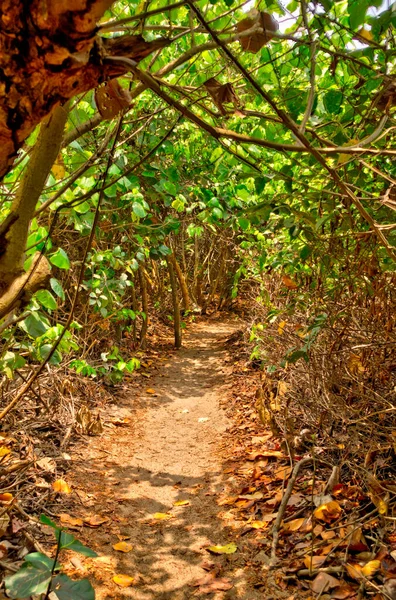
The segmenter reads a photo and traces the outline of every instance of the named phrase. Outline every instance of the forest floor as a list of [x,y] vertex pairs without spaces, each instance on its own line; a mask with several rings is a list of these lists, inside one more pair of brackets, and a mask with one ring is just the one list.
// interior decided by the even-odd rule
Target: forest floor
[[[76,426],[66,453],[48,443],[55,437],[47,424],[42,439],[35,441],[35,453],[44,455],[24,478],[30,487],[21,488],[17,503],[4,493],[0,501],[7,502],[11,512],[10,532],[0,549],[11,562],[34,548],[54,557],[53,530],[26,514],[44,512],[99,555],[95,558],[84,558],[74,552],[62,551],[60,559],[68,575],[75,579],[89,578],[95,588],[97,600],[179,600],[208,597],[212,600],[327,600],[396,599],[396,516],[388,494],[396,495],[392,481],[379,481],[371,474],[368,493],[358,476],[318,438],[302,438],[304,423],[296,419],[296,432],[301,438],[294,457],[258,411],[265,374],[250,362],[245,322],[234,315],[204,318],[188,325],[180,351],[173,348],[171,338],[158,335],[155,345],[139,353],[142,366],[106,395],[93,383],[89,403],[94,421],[102,424],[95,436],[84,435]],[[275,415],[282,410],[285,386],[272,384],[267,403]],[[366,462],[373,461],[379,470],[394,449],[386,447],[382,454],[369,453]],[[72,430],[59,431],[61,441]],[[0,560],[0,567],[7,568],[8,563]]]
[[[76,449],[79,460],[75,464],[71,483],[85,509],[92,507],[99,518],[110,519],[103,526],[88,531],[88,535],[77,536],[99,553],[100,558],[92,560],[88,570],[99,599],[118,598],[178,600],[215,593],[215,598],[262,598],[262,594],[250,588],[238,553],[213,556],[206,550],[213,545],[225,545],[233,541],[229,531],[218,517],[222,508],[216,501],[219,495],[225,493],[232,474],[225,475],[223,464],[229,422],[221,403],[232,385],[230,365],[226,363],[225,339],[241,327],[236,319],[224,321],[209,320],[193,325],[186,335],[181,350],[171,352],[154,375],[144,381],[137,397],[127,396],[114,408],[116,417],[129,422],[124,426],[114,428],[100,438],[91,438],[87,445]],[[134,577],[133,585],[122,588],[113,581],[114,573]],[[118,541],[125,541],[128,552],[123,553],[112,548]],[[77,574],[83,565],[74,559]]]

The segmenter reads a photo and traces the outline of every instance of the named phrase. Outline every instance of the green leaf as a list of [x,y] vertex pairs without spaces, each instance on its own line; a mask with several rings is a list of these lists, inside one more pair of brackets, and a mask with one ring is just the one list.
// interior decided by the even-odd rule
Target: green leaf
[[341,91],[337,90],[329,90],[325,95],[323,100],[324,106],[326,110],[329,114],[338,114],[341,112],[341,108],[343,99],[343,95]]
[[[24,557],[24,561],[34,566],[38,566],[40,568],[46,567],[51,571],[54,565],[54,560],[40,552],[35,552],[29,554]],[[55,567],[56,571],[62,567],[61,566],[58,562]]]
[[24,320],[21,325],[24,330],[33,338],[37,338],[44,334],[47,331],[48,327],[47,325],[41,317],[40,313],[34,312],[25,319]]
[[264,189],[265,186],[269,180],[268,178],[262,177],[258,177],[256,178],[255,179],[255,188],[256,192],[258,195],[261,194]]
[[298,350],[291,353],[291,354],[287,356],[287,362],[293,364],[302,358],[308,363],[309,359],[307,352],[304,350]]
[[133,201],[132,209],[135,215],[139,217],[140,218],[144,218],[146,215],[147,214],[144,208],[140,203],[135,201],[134,203]]
[[250,225],[250,223],[249,219],[243,217],[239,217],[238,219],[238,223],[242,230],[244,231],[248,229]]
[[50,285],[55,294],[62,300],[64,301],[65,300],[65,296],[63,288],[60,282],[55,278],[51,278],[50,281]]
[[67,271],[70,267],[70,262],[66,252],[61,248],[59,248],[56,253],[51,256],[49,260],[50,260],[51,264],[61,269],[66,269]]
[[367,10],[370,3],[369,0],[348,0],[349,24],[351,28],[355,30],[364,22]]
[[168,247],[165,245],[163,244],[158,247],[158,252],[164,256],[166,256],[172,254],[172,250]]
[[305,245],[300,252],[300,257],[302,260],[306,260],[310,255],[312,251],[311,247],[309,245]]
[[89,557],[96,557],[97,553],[85,546],[72,535],[64,531],[60,532],[60,545],[61,549],[66,549],[71,550]]
[[44,514],[41,514],[40,517],[40,522],[56,530],[56,531],[60,531],[60,528],[48,517]]
[[25,563],[18,572],[5,578],[5,585],[7,594],[10,598],[17,599],[27,598],[35,594],[45,594],[52,577],[51,569],[45,564],[42,562],[38,561],[34,564]]
[[39,303],[46,308],[52,310],[56,310],[57,308],[57,303],[55,299],[51,293],[47,290],[38,290],[40,291],[36,292],[35,296]]
[[57,598],[60,600],[95,600],[95,592],[91,584],[88,579],[84,579],[75,581],[71,579],[65,574],[61,574],[54,578],[52,588],[56,594]]

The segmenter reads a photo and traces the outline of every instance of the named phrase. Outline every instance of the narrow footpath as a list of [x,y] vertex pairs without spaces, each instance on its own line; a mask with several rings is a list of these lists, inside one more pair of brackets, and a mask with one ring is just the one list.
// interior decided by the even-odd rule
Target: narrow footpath
[[[90,439],[75,469],[73,482],[84,510],[109,519],[102,526],[92,530],[84,529],[82,539],[101,555],[83,568],[95,587],[98,599],[175,600],[207,596],[208,588],[204,585],[214,559],[207,551],[209,545],[224,545],[231,541],[218,516],[220,509],[215,499],[225,488],[220,448],[228,423],[220,402],[229,387],[230,368],[225,361],[226,353],[223,341],[239,327],[237,322],[208,321],[193,325],[185,337],[183,348],[172,354],[143,386],[136,396],[113,408],[131,423],[126,427],[114,427],[102,437]],[[232,588],[220,579],[219,587],[230,588],[216,591],[209,598],[255,598],[260,596],[248,592],[245,586],[243,570],[235,563],[236,555],[225,556],[233,573]],[[135,582],[129,587],[123,588],[113,582],[114,573],[132,576]],[[113,544],[123,540],[133,548],[124,553],[113,550]],[[198,579],[204,581],[200,587],[191,587]],[[77,575],[80,565],[79,560],[73,562]]]

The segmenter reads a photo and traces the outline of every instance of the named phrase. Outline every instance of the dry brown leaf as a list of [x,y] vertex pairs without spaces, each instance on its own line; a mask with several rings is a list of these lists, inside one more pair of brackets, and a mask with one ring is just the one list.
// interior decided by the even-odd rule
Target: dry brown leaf
[[345,600],[356,594],[356,589],[354,588],[349,584],[342,584],[341,586],[333,590],[331,597],[332,599],[337,600]]
[[298,518],[283,524],[283,531],[294,532],[299,530],[302,526],[305,520],[304,516],[303,518]]
[[336,533],[334,531],[330,530],[331,531],[324,531],[320,534],[323,540],[327,540],[332,539],[336,537]]
[[285,480],[289,478],[293,469],[289,466],[283,466],[276,469],[275,469],[272,475],[275,480]]
[[362,568],[359,564],[355,564],[347,563],[345,566],[349,576],[354,579],[358,581],[362,580]]
[[101,517],[100,515],[93,515],[83,519],[84,523],[88,526],[92,528],[95,528],[100,526],[109,521],[109,519],[105,517]]
[[248,14],[246,18],[240,21],[236,26],[238,33],[244,32],[256,27],[261,29],[263,31],[256,31],[247,36],[241,36],[239,40],[243,50],[253,53],[256,53],[273,38],[273,32],[276,32],[279,28],[278,22],[268,13],[260,11],[254,8]]
[[311,583],[311,590],[316,594],[320,594],[334,588],[338,587],[340,583],[336,578],[326,573],[320,572]]
[[75,518],[65,513],[63,513],[59,515],[60,520],[62,525],[67,525],[72,528],[79,527],[83,526],[83,520],[79,518]]
[[357,354],[351,354],[348,359],[348,367],[352,374],[356,375],[360,373],[363,373],[365,370],[364,365],[363,367],[361,356]]
[[134,582],[134,578],[130,576],[123,574],[118,574],[113,577],[113,581],[118,585],[121,587],[130,587]]
[[305,566],[309,569],[315,569],[321,567],[325,561],[326,560],[326,556],[306,556],[303,561]]
[[5,514],[0,515],[0,536],[6,535],[5,534],[10,523],[10,518],[7,513],[3,513]]
[[205,82],[204,86],[212,98],[214,103],[217,107],[222,115],[228,114],[223,104],[232,104],[234,108],[234,112],[239,106],[239,101],[231,84],[229,83],[222,84],[212,77]]
[[113,545],[113,549],[124,553],[129,553],[133,548],[133,546],[131,544],[124,541],[122,541]]
[[49,457],[45,457],[43,458],[38,460],[36,463],[38,467],[45,471],[54,473],[56,470],[56,463],[54,459]]
[[233,586],[230,579],[226,578],[217,578],[214,573],[208,573],[203,577],[199,580],[192,584],[192,587],[196,587],[199,588],[198,591],[199,594],[209,594],[218,591],[226,591],[232,588]]
[[298,284],[291,279],[288,275],[283,275],[282,278],[283,283],[288,289],[293,290],[297,289],[298,288]]
[[101,116],[105,119],[111,119],[117,115],[121,111],[129,107],[131,100],[131,96],[128,90],[122,88],[117,80],[113,79],[106,82],[95,90],[95,101]]
[[52,483],[52,487],[53,489],[56,493],[69,494],[72,492],[71,488],[67,483],[67,482],[62,479],[59,479]]

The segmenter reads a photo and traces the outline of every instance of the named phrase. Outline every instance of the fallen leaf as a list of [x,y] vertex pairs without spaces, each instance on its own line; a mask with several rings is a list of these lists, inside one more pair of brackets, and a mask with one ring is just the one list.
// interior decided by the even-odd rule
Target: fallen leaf
[[311,590],[316,594],[320,594],[329,590],[338,587],[340,582],[334,577],[326,573],[320,572],[311,583]]
[[331,531],[322,531],[320,534],[323,540],[327,540],[332,539],[337,536],[335,532],[330,530]]
[[14,498],[12,494],[10,493],[2,493],[4,494],[0,494],[0,504],[5,505],[10,505]]
[[288,275],[283,275],[282,278],[283,283],[288,289],[293,290],[298,288],[298,284],[293,281]]
[[255,529],[264,529],[268,527],[269,525],[269,521],[263,521],[257,520],[259,521],[253,521],[247,524],[248,527]]
[[190,501],[188,500],[180,500],[173,503],[173,506],[177,507],[182,506],[186,506],[190,504]]
[[273,471],[273,476],[275,480],[285,480],[289,478],[293,469],[289,466],[283,466]]
[[370,577],[374,575],[379,569],[381,565],[381,561],[379,560],[370,560],[362,569],[362,574],[366,577]]
[[199,580],[192,584],[192,587],[198,587],[198,593],[203,594],[209,594],[218,591],[227,591],[233,587],[231,580],[227,578],[218,578],[212,573],[208,573],[203,577]]
[[68,525],[73,528],[74,527],[79,527],[83,526],[83,520],[79,518],[75,518],[65,513],[63,513],[59,515],[59,517],[62,524],[63,525]]
[[11,453],[11,450],[8,448],[4,446],[1,446],[0,449],[0,457],[6,456],[7,455]]
[[38,460],[36,463],[39,468],[45,471],[54,473],[56,470],[56,463],[54,459],[49,457],[45,457],[43,458]]
[[105,517],[102,517],[98,515],[93,515],[83,519],[85,524],[90,527],[95,528],[100,526],[109,521],[109,519]]
[[222,546],[218,545],[208,547],[207,549],[210,553],[217,554],[232,554],[236,552],[237,548],[236,544],[232,542],[232,543],[227,544]]
[[342,511],[341,507],[338,502],[333,500],[327,503],[320,505],[314,512],[314,517],[319,520],[322,520],[328,523],[338,518]]
[[285,458],[285,455],[280,451],[272,450],[274,451],[265,451],[253,452],[246,455],[247,460],[253,461],[259,458],[273,457],[274,458]]
[[278,325],[278,333],[279,335],[283,335],[285,327],[287,323],[287,322],[283,320],[284,321],[280,321],[280,323]]
[[356,594],[356,589],[354,588],[349,584],[343,584],[332,592],[331,598],[335,600],[345,600],[351,596]]
[[131,420],[127,417],[123,417],[125,418],[117,418],[109,422],[112,424],[116,426],[120,426],[128,424],[130,421]]
[[148,388],[147,390],[146,388],[146,393],[151,394],[156,394],[156,391],[154,389],[150,388]]
[[258,500],[263,499],[264,495],[262,492],[258,492],[258,491],[251,494],[247,494],[238,496],[238,500]]
[[113,577],[113,582],[114,582],[121,587],[130,587],[134,582],[134,578],[127,575],[122,574],[118,574]]
[[362,567],[358,564],[353,564],[347,563],[345,566],[349,576],[354,579],[358,581],[362,580]]
[[126,542],[122,541],[113,545],[113,549],[120,552],[127,553],[131,551],[133,547],[132,545]]
[[168,520],[174,518],[173,515],[171,515],[167,513],[162,513],[158,512],[153,515],[153,518],[156,520]]
[[5,534],[8,527],[10,523],[10,518],[7,513],[0,515],[0,536],[2,536]]
[[324,562],[325,562],[326,558],[326,556],[306,556],[303,561],[305,566],[309,569],[315,569],[321,567]]
[[69,494],[72,492],[71,488],[67,483],[67,482],[62,479],[59,479],[52,483],[52,487],[53,489],[56,493]]
[[305,518],[298,518],[283,524],[283,530],[286,531],[294,532],[299,530],[303,524],[305,520]]

